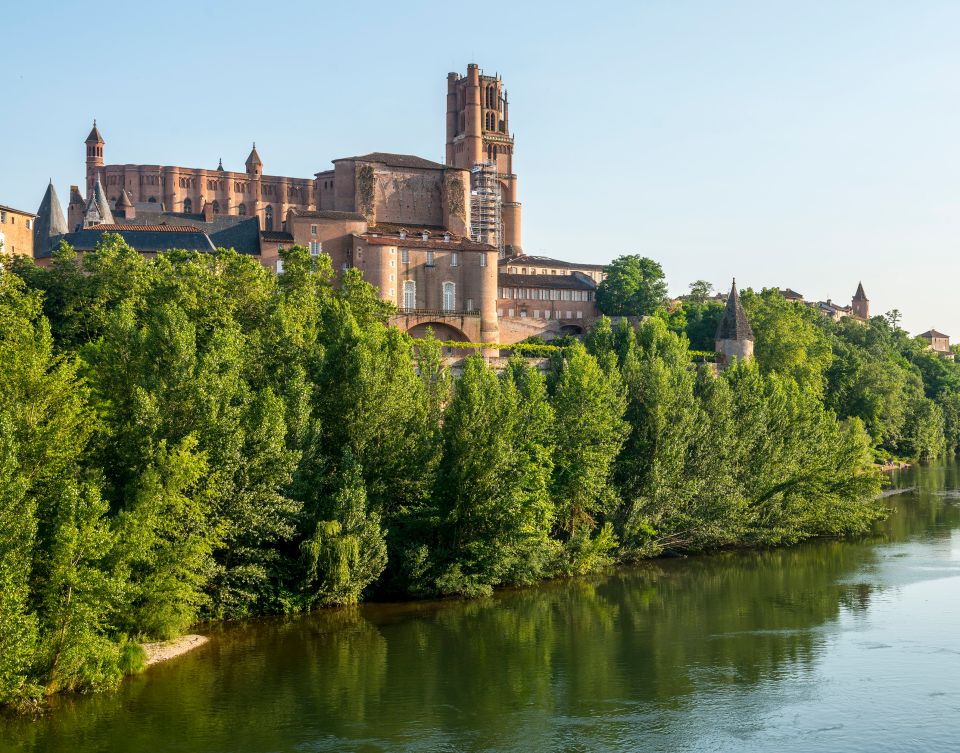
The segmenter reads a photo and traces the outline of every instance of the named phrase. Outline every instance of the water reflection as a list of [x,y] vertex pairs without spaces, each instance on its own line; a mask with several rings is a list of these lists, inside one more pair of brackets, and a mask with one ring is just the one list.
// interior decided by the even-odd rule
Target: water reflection
[[[47,717],[37,722],[11,721],[0,727],[4,751],[171,751],[602,750],[769,749],[749,741],[790,727],[767,716],[817,694],[826,660],[847,632],[869,629],[875,601],[894,598],[906,585],[957,571],[949,546],[960,525],[960,502],[950,495],[960,488],[960,468],[952,465],[900,473],[895,482],[918,490],[887,499],[895,513],[870,536],[858,542],[816,542],[785,550],[725,553],[708,557],[657,561],[605,577],[550,583],[540,588],[503,593],[485,601],[371,606],[217,629],[209,646],[127,683],[119,694],[62,699]],[[848,679],[863,671],[855,659],[849,669],[832,667]]]

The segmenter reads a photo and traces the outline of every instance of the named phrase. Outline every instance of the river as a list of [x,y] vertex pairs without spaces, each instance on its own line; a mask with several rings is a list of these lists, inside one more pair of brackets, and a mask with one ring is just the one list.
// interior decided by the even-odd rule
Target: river
[[378,605],[225,626],[210,631],[211,642],[193,653],[127,681],[117,693],[56,699],[50,712],[38,720],[0,720],[0,750],[43,752],[210,753],[429,751],[590,751],[925,752],[960,750],[960,465],[903,471],[894,483],[915,490],[887,498],[891,516],[863,541],[817,541],[789,549],[655,561],[602,577],[569,580],[500,594],[487,600]]

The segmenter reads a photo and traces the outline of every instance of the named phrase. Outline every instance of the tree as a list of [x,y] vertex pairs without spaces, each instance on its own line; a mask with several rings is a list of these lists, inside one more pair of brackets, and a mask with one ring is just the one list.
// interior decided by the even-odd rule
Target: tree
[[604,314],[622,316],[645,316],[651,314],[663,305],[667,297],[667,288],[664,273],[660,264],[648,258],[637,255],[626,255],[618,258],[605,268],[605,277],[598,287],[596,295],[597,306]]
[[627,426],[623,419],[626,408],[623,386],[614,359],[608,355],[609,370],[605,370],[581,345],[576,344],[566,351],[551,384],[551,400],[555,412],[554,453],[554,470],[551,488],[557,511],[557,526],[568,547],[570,572],[581,572],[593,569],[605,560],[606,550],[615,544],[611,528],[602,528],[597,541],[591,541],[591,535],[607,514],[612,513],[617,503],[616,493],[611,481],[612,466],[624,442]]
[[699,303],[704,303],[707,299],[711,297],[714,292],[714,286],[710,282],[700,279],[689,284],[689,298],[692,302]]

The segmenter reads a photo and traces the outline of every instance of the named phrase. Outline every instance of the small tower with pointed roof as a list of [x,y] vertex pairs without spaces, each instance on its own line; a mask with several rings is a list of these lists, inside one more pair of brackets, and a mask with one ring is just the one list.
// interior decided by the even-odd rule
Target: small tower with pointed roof
[[114,224],[114,218],[107,198],[98,174],[95,179],[94,187],[91,195],[88,201],[85,215],[83,221],[83,227],[89,227],[101,224]]
[[136,215],[136,211],[134,205],[130,196],[126,189],[122,189],[114,207],[115,217],[118,217],[129,220],[134,219]]
[[246,171],[248,174],[257,176],[262,175],[262,162],[257,152],[255,142],[254,142],[250,153],[245,163]]
[[723,366],[729,365],[734,358],[741,360],[752,358],[754,347],[754,334],[741,304],[736,284],[734,279],[715,338],[715,349],[718,355],[718,363]]
[[104,148],[105,142],[100,133],[94,119],[92,128],[85,141],[86,149],[86,194],[88,203],[91,197],[97,177],[104,165]]
[[46,256],[59,241],[60,237],[68,232],[67,224],[56,192],[51,179],[38,210],[34,226],[34,257]]
[[866,296],[861,282],[859,283],[855,294],[852,299],[852,311],[854,316],[865,321],[869,321],[869,300]]

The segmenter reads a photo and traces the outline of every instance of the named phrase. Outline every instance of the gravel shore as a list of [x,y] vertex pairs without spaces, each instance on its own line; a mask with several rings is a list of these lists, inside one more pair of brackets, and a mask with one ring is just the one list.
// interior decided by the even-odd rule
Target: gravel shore
[[199,635],[186,635],[173,640],[142,644],[146,654],[146,663],[148,667],[182,655],[208,642],[209,638]]

